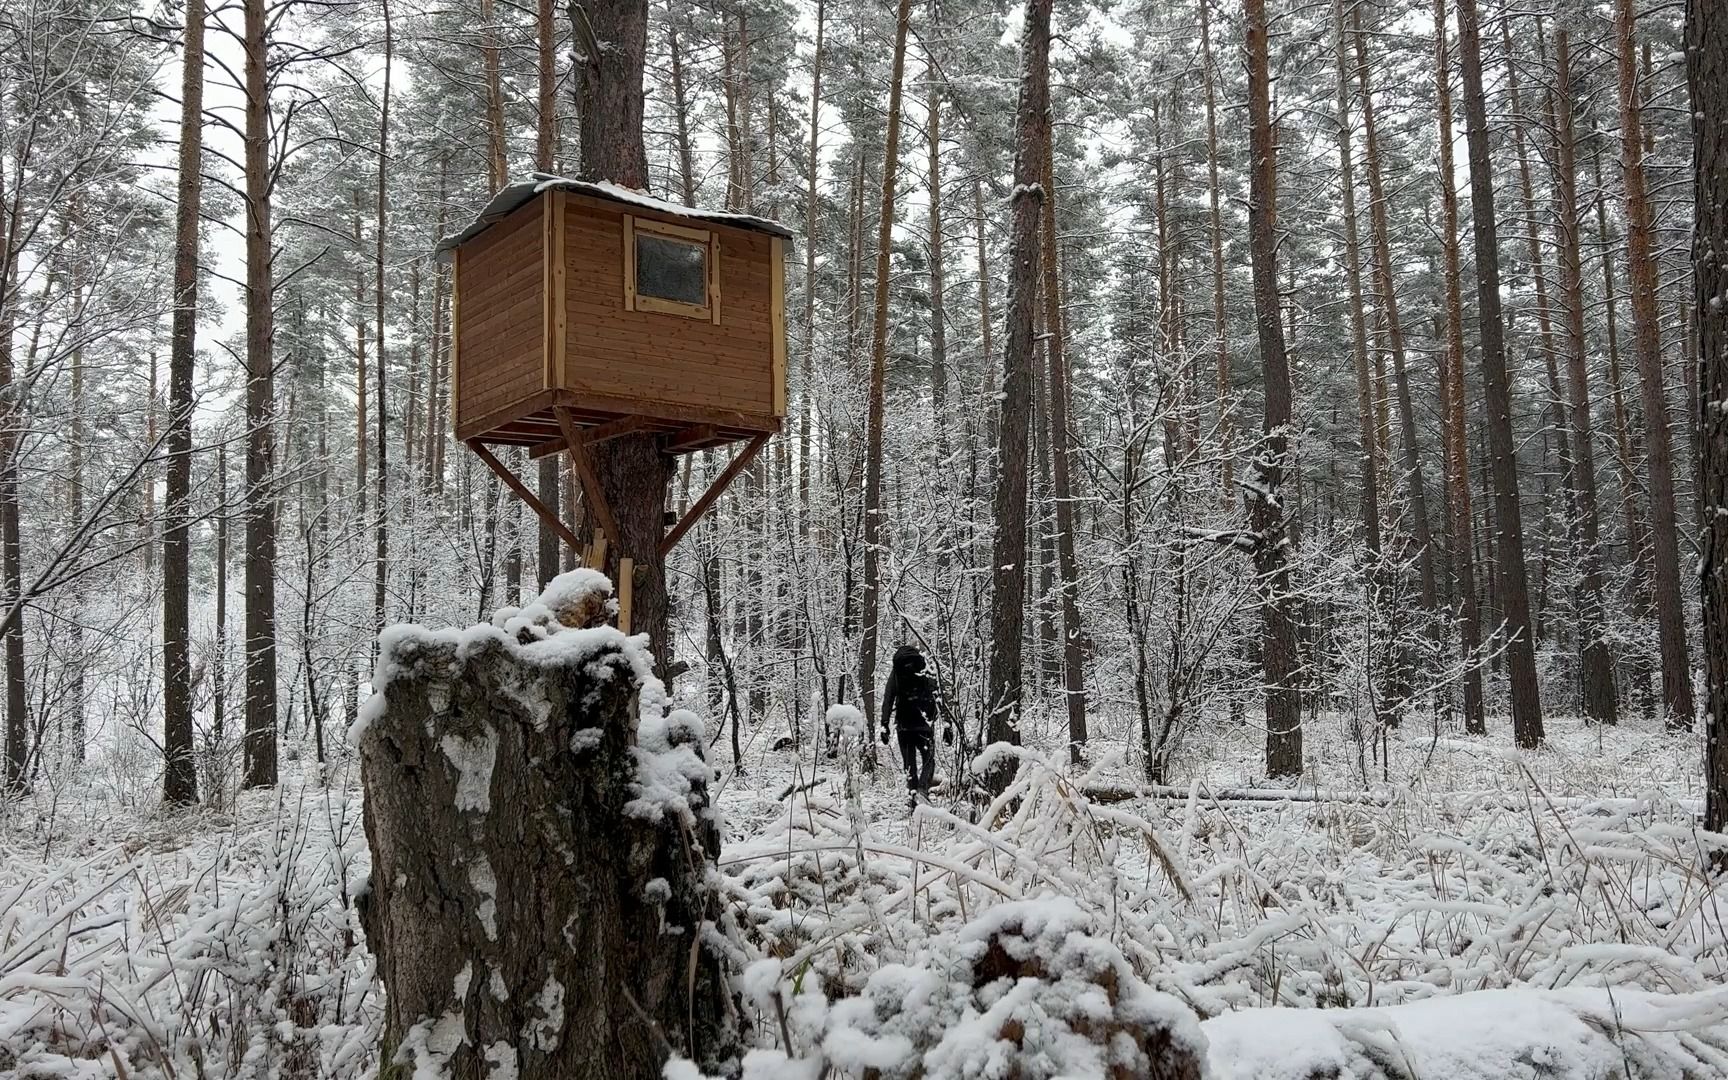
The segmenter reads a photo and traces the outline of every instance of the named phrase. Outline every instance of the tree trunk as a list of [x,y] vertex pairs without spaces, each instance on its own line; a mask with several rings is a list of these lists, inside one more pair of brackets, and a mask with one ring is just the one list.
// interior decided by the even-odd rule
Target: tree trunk
[[[4,594],[0,599],[13,614],[6,621],[3,634],[6,675],[6,755],[4,779],[0,791],[12,793],[24,791],[29,753],[29,723],[23,611],[17,610],[22,601],[22,561],[18,453],[26,418],[14,371],[14,307],[11,298],[17,295],[18,225],[15,214],[0,237],[0,301],[0,573]],[[0,203],[4,203],[4,170],[0,168]]]
[[1297,648],[1297,601],[1290,592],[1289,549],[1294,541],[1281,487],[1289,457],[1292,393],[1279,298],[1275,226],[1275,151],[1270,104],[1269,44],[1265,0],[1244,0],[1247,58],[1251,166],[1249,212],[1251,269],[1264,384],[1263,437],[1250,485],[1251,521],[1258,536],[1254,556],[1262,592],[1263,652],[1266,722],[1266,769],[1270,777],[1293,778],[1300,775],[1303,766]]
[[1418,549],[1421,601],[1425,610],[1433,611],[1437,604],[1433,535],[1429,517],[1425,479],[1417,439],[1414,411],[1410,393],[1403,328],[1399,313],[1390,247],[1388,197],[1384,189],[1365,36],[1360,26],[1360,9],[1353,15],[1357,81],[1361,96],[1370,203],[1370,220],[1373,243],[1375,287],[1392,356],[1404,469],[1408,486],[1414,539]]
[[1207,139],[1208,187],[1208,226],[1210,246],[1217,414],[1222,500],[1226,508],[1234,504],[1234,426],[1223,254],[1223,231],[1221,217],[1218,139],[1216,112],[1215,64],[1211,48],[1209,14],[1210,0],[1199,0],[1200,25]]
[[1652,209],[1647,195],[1634,42],[1632,0],[1616,0],[1615,15],[1624,192],[1627,225],[1628,263],[1636,355],[1640,378],[1646,437],[1646,470],[1649,486],[1653,584],[1662,672],[1663,701],[1670,726],[1689,730],[1694,721],[1693,694],[1681,586],[1672,457],[1672,443],[1661,353]]
[[196,799],[190,666],[189,537],[193,393],[202,176],[201,165],[205,9],[203,0],[187,0],[182,58],[180,141],[177,170],[177,212],[173,272],[174,304],[170,353],[170,401],[167,442],[166,499],[167,518],[163,532],[164,801],[188,804]]
[[1078,566],[1075,545],[1074,483],[1072,477],[1072,436],[1070,426],[1069,378],[1056,225],[1056,191],[1053,175],[1053,146],[1046,146],[1043,179],[1045,198],[1042,219],[1042,269],[1047,343],[1049,422],[1061,613],[1063,690],[1068,720],[1070,762],[1081,764],[1082,750],[1088,738],[1083,642],[1084,634],[1079,603]]
[[271,141],[267,73],[267,13],[265,0],[244,0],[244,30],[246,106],[244,148],[246,228],[246,403],[247,439],[245,509],[245,624],[246,657],[245,784],[250,788],[277,783],[277,667],[275,621],[276,504],[274,471],[273,240],[271,217]]
[[[930,386],[933,424],[933,438],[938,477],[946,477],[950,447],[947,401],[947,350],[946,315],[944,306],[945,280],[941,162],[941,93],[940,70],[932,58],[926,72],[930,82],[927,117],[929,206],[928,213],[928,249],[931,326]],[[953,535],[942,522],[938,531],[936,559],[939,588],[947,579]]]
[[[585,178],[609,180],[625,187],[647,189],[648,177],[642,131],[643,77],[647,20],[647,0],[596,0],[584,8],[596,39],[610,44],[598,57],[577,57],[581,80],[581,173]],[[609,563],[616,567],[618,557],[632,557],[635,570],[631,631],[650,634],[658,670],[664,678],[671,658],[665,562],[660,550],[668,485],[673,473],[673,460],[661,450],[657,436],[633,433],[597,444],[586,451],[621,535],[609,538]],[[584,537],[595,529],[592,509],[584,505]]]
[[[1528,254],[1535,294],[1539,342],[1547,382],[1549,423],[1554,431],[1563,489],[1561,509],[1565,520],[1567,538],[1576,546],[1582,545],[1578,536],[1576,463],[1572,449],[1579,436],[1568,424],[1567,396],[1562,386],[1547,283],[1546,265],[1538,233],[1538,213],[1525,135],[1526,128],[1532,125],[1524,113],[1510,33],[1510,17],[1501,18],[1501,35],[1506,55],[1507,85],[1512,114],[1511,127],[1517,161]],[[1546,38],[1537,13],[1537,36],[1542,62],[1546,65]],[[1538,637],[1546,604],[1539,594],[1535,612]],[[1549,545],[1544,544],[1541,566],[1547,567]],[[1543,593],[1549,575],[1543,570]],[[1548,110],[1551,130],[1552,110]]]
[[[1728,306],[1721,299],[1728,295],[1728,11],[1709,0],[1689,0],[1686,27],[1686,58],[1694,121],[1695,216],[1692,256],[1695,277],[1694,294],[1698,323],[1698,415],[1701,429],[1700,496],[1705,516],[1700,567],[1707,679],[1706,798],[1705,829],[1728,833],[1728,404]],[[1717,866],[1728,864],[1728,853],[1716,852]]]
[[813,467],[812,427],[814,404],[816,315],[815,311],[816,243],[819,204],[818,187],[820,171],[821,85],[826,6],[824,0],[818,0],[811,77],[811,103],[806,205],[803,332],[804,352],[802,359],[798,414],[798,484],[800,537],[807,536],[810,522],[810,479]]
[[1476,0],[1459,0],[1457,12],[1461,72],[1465,98],[1466,134],[1470,177],[1481,360],[1499,542],[1497,589],[1508,636],[1506,650],[1515,739],[1519,747],[1532,748],[1543,743],[1544,729],[1535,662],[1534,639],[1527,585],[1515,442],[1511,416],[1511,391],[1506,359],[1500,289],[1497,228]]
[[1568,32],[1564,26],[1557,29],[1557,87],[1551,98],[1556,113],[1558,221],[1561,290],[1566,309],[1566,357],[1570,395],[1571,426],[1573,430],[1573,487],[1576,494],[1580,566],[1578,639],[1580,650],[1582,701],[1586,717],[1601,723],[1618,723],[1618,707],[1614,683],[1614,660],[1605,636],[1600,539],[1600,524],[1594,462],[1594,438],[1587,364],[1581,248],[1582,219],[1576,189],[1576,172]]
[[[538,0],[536,11],[537,69],[536,168],[543,173],[556,173],[556,96],[555,29],[553,0]],[[542,520],[539,524],[536,562],[538,586],[542,590],[558,572],[562,543],[557,533]],[[537,468],[537,496],[554,516],[562,516],[559,458],[556,454],[540,458]]]
[[899,0],[883,161],[882,190],[877,242],[871,364],[868,386],[863,534],[863,590],[858,692],[868,724],[875,725],[875,677],[880,615],[880,564],[884,406],[892,234],[894,218],[905,54],[912,0]]
[[393,30],[388,0],[382,0],[383,42],[383,70],[375,200],[374,295],[374,359],[376,370],[375,430],[376,448],[374,554],[374,627],[380,631],[385,624],[388,568],[387,448],[388,436],[386,399],[387,369],[385,350],[385,250],[387,218],[387,181],[389,173],[389,134],[393,45]]
[[[997,418],[998,473],[993,502],[994,536],[987,707],[987,742],[1019,745],[1023,676],[1022,652],[1026,609],[1027,457],[1035,345],[1034,330],[1039,278],[1040,217],[1046,193],[1042,184],[1043,158],[1049,144],[1049,53],[1052,0],[1028,0],[1023,23],[1011,215],[1006,335],[1002,376],[1002,401]],[[1013,777],[1013,762],[1004,759],[986,777],[992,790],[1001,792]]]
[[[670,1053],[689,1056],[710,1073],[722,1072],[738,1051],[722,962],[714,946],[720,902],[709,881],[720,838],[705,789],[712,775],[701,758],[701,725],[687,712],[662,718],[664,691],[642,675],[647,661],[617,633],[588,646],[534,656],[488,627],[476,627],[461,646],[448,637],[395,632],[385,644],[380,671],[394,672],[368,704],[359,741],[366,797],[363,821],[372,856],[370,887],[358,898],[361,921],[387,991],[382,1061],[457,1077],[510,1076],[531,1080],[657,1076]],[[555,626],[552,641],[580,633]],[[677,793],[662,791],[670,768]]]
[[1467,437],[1465,427],[1464,343],[1463,338],[1457,198],[1454,179],[1453,140],[1445,0],[1436,0],[1436,78],[1442,213],[1442,238],[1446,300],[1445,345],[1439,354],[1444,404],[1443,442],[1451,559],[1459,606],[1459,629],[1464,672],[1463,700],[1465,728],[1468,734],[1486,734],[1482,677],[1476,661],[1481,648],[1481,620],[1474,569],[1475,560]]

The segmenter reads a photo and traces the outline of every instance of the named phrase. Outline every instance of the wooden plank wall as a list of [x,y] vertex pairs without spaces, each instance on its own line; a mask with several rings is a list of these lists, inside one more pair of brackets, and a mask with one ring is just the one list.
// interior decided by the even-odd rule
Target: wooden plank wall
[[774,392],[772,237],[767,234],[720,228],[720,324],[675,315],[625,311],[623,304],[623,215],[628,214],[687,225],[692,222],[571,194],[566,205],[565,259],[568,321],[564,384],[568,389],[688,407],[728,410],[763,415],[785,407]]
[[543,283],[545,239],[541,210],[550,200],[534,199],[463,246],[458,264],[460,315],[458,349],[460,361],[456,375],[457,435],[464,439],[477,433],[464,430],[464,425],[544,389],[543,357],[545,316]]

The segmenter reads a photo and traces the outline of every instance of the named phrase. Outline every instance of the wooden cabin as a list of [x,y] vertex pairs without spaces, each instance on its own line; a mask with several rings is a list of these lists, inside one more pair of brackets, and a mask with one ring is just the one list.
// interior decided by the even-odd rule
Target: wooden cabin
[[502,189],[471,226],[439,245],[439,255],[454,264],[452,395],[456,436],[466,443],[525,446],[537,457],[566,448],[566,422],[591,435],[640,430],[662,433],[667,451],[681,453],[778,433],[787,411],[783,264],[789,232],[775,223],[751,216],[698,210],[664,202],[615,185],[538,176]]

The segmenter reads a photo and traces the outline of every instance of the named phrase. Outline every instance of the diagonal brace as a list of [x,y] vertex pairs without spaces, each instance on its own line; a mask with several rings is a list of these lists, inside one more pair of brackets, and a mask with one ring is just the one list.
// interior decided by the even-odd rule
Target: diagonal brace
[[736,477],[754,458],[773,433],[764,432],[753,437],[743,450],[734,457],[729,464],[670,531],[660,543],[660,553],[663,558],[707,511]]
[[530,507],[545,524],[559,534],[572,550],[580,551],[582,546],[575,533],[553,512],[477,439],[467,441],[467,445],[520,499]]
[[556,405],[554,409],[573,466],[595,521],[605,535],[619,544],[622,553],[623,539],[587,452],[586,442],[569,410]]

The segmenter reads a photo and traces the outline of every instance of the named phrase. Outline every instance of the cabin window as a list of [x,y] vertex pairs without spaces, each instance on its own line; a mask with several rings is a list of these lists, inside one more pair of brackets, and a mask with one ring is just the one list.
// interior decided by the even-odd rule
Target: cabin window
[[633,310],[718,321],[716,248],[713,233],[635,217],[626,217],[625,256],[626,307]]

